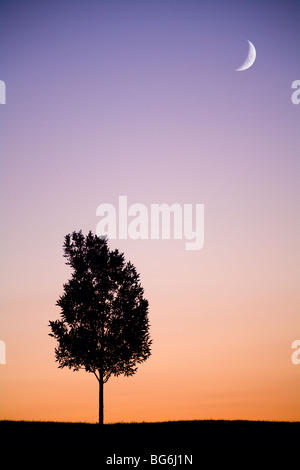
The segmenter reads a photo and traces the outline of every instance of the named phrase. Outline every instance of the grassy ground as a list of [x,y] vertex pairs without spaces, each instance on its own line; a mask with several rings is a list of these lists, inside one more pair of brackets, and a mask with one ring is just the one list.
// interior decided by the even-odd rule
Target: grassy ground
[[[262,452],[266,455],[281,452],[292,452],[299,449],[300,435],[300,423],[275,422],[235,421],[189,421],[150,423],[107,424],[101,430],[97,424],[73,423],[0,421],[1,451],[9,450],[13,453],[17,448],[18,454],[35,450],[51,456],[58,451],[75,455],[96,455],[102,462],[99,468],[124,468],[125,465],[106,465],[108,456],[144,456],[146,460],[152,454],[159,455],[163,454],[170,455],[193,455],[193,464],[196,468],[196,461],[203,455],[209,453],[212,461],[214,456],[230,453],[242,452],[250,457],[253,452]],[[155,468],[162,466],[157,464],[150,467]],[[137,468],[146,468],[145,464]],[[164,469],[171,466],[164,464]]]

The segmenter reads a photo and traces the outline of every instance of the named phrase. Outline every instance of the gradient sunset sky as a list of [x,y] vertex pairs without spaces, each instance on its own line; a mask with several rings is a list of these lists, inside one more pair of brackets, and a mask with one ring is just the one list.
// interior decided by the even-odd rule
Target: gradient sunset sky
[[[111,378],[104,388],[105,422],[215,419],[300,420],[300,366],[291,362],[293,340],[300,339],[300,106],[291,102],[293,80],[300,80],[300,3],[295,1],[100,0],[0,1],[0,79],[6,82],[6,105],[0,105],[1,197],[1,293],[0,338],[6,345],[6,364],[0,365],[0,419],[74,421],[96,422],[98,418],[98,383],[93,375],[58,368],[54,356],[55,340],[49,337],[48,321],[59,317],[59,309],[55,304],[71,274],[61,251],[65,234],[78,230],[97,232],[96,208],[103,203],[118,205],[119,195],[127,195],[129,203],[205,204],[205,241],[202,251],[185,251],[184,240],[110,240],[109,247],[121,249],[138,270],[148,301],[153,353],[132,378]],[[248,39],[256,46],[257,57],[253,67],[240,73],[234,70],[244,62],[248,52]]]

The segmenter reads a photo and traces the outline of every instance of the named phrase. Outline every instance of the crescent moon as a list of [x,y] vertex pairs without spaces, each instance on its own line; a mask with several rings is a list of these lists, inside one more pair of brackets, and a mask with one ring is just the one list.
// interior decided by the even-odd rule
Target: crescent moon
[[248,54],[248,55],[245,61],[240,67],[235,70],[237,71],[243,71],[251,67],[255,61],[256,57],[256,50],[253,44],[248,40],[249,47]]

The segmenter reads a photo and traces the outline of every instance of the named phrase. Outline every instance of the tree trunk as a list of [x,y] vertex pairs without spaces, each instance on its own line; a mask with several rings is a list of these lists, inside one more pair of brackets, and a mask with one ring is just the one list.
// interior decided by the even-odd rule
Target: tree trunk
[[103,395],[104,389],[103,376],[103,372],[102,367],[99,371],[99,425],[102,426],[103,426],[104,422],[104,393]]

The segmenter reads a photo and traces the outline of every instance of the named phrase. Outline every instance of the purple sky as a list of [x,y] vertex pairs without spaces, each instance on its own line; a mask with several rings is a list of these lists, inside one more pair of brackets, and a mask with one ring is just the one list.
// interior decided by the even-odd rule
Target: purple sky
[[[2,230],[1,234],[2,296],[0,339],[6,341],[8,354],[4,380],[7,385],[17,370],[9,356],[13,349],[16,363],[19,354],[28,354],[27,362],[31,364],[38,346],[53,368],[53,343],[47,336],[47,321],[59,316],[55,303],[69,274],[62,257],[62,245],[65,234],[79,229],[96,231],[96,208],[101,203],[117,204],[119,195],[128,195],[128,203],[203,203],[205,207],[205,248],[198,252],[185,252],[183,241],[116,241],[111,244],[120,248],[136,265],[154,307],[150,312],[156,344],[166,343],[161,335],[167,322],[159,312],[159,300],[178,306],[181,285],[184,298],[188,299],[188,322],[201,332],[206,324],[219,324],[217,330],[233,325],[234,338],[242,320],[244,335],[250,316],[249,299],[262,308],[254,323],[258,344],[276,349],[290,357],[290,345],[300,334],[299,309],[299,241],[300,107],[291,103],[291,83],[300,77],[300,5],[293,1],[264,2],[208,1],[30,1],[12,1],[0,2],[0,79],[5,81],[7,89],[6,105],[0,105],[1,195]],[[248,51],[247,38],[256,46],[257,57],[253,67],[243,72],[234,71],[243,63]],[[224,301],[224,317],[218,305],[214,318],[206,319],[214,294]],[[173,336],[180,332],[180,314],[173,318]],[[299,378],[282,376],[291,390],[299,382]],[[241,295],[246,317],[239,315],[237,302]],[[274,326],[273,305],[280,305]],[[281,416],[291,417],[294,413],[283,410]],[[174,276],[174,271],[185,280],[180,283]],[[249,341],[249,349],[256,337],[254,332]],[[204,352],[209,356],[209,342]],[[37,380],[42,376],[37,366]]]

